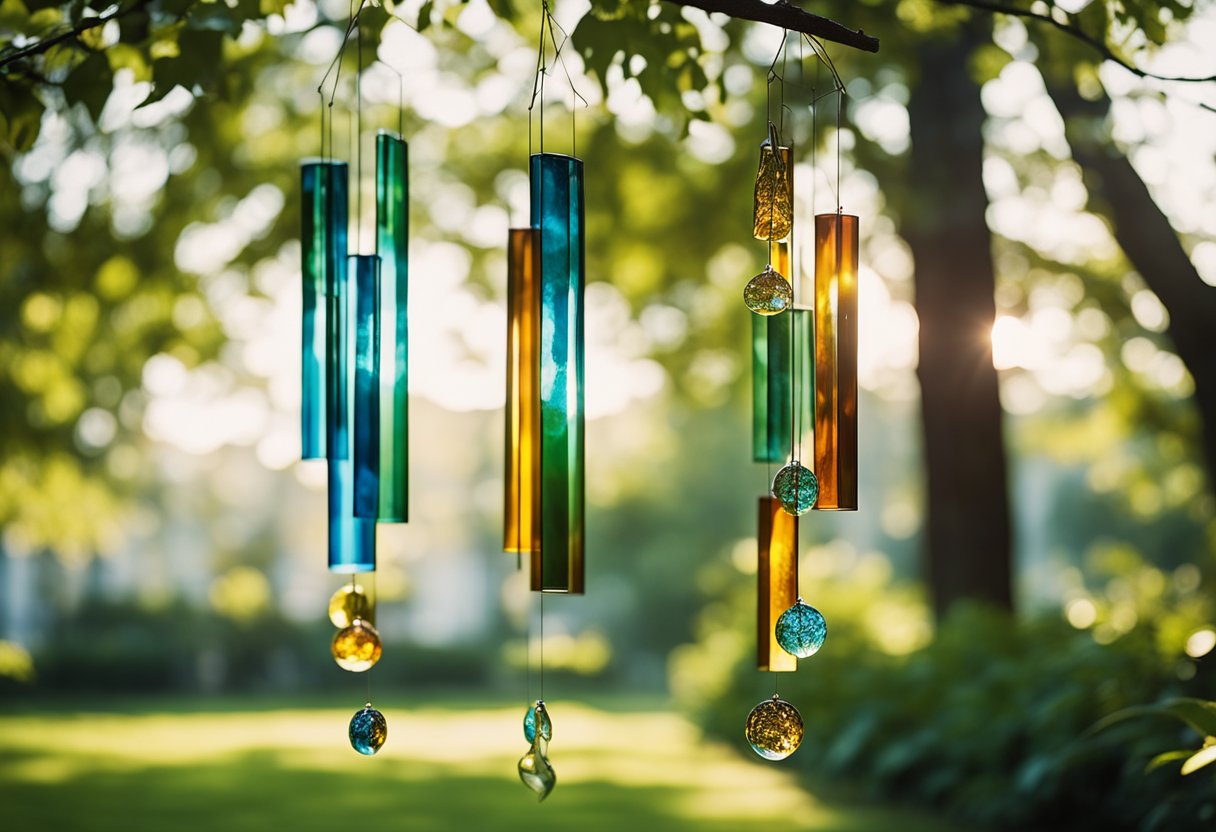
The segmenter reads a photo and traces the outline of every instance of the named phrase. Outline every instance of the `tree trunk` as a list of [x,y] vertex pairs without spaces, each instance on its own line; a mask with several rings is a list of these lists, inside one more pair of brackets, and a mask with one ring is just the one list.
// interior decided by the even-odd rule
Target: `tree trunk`
[[1072,82],[1043,71],[1048,92],[1064,120],[1074,161],[1080,166],[1089,195],[1091,209],[1109,219],[1115,239],[1134,268],[1161,301],[1169,315],[1168,334],[1194,382],[1194,400],[1200,411],[1203,435],[1204,459],[1210,487],[1216,488],[1216,355],[1211,334],[1216,323],[1216,289],[1203,282],[1169,221],[1125,155],[1113,144],[1106,121],[1112,103],[1105,93],[1093,101],[1083,99]]
[[920,380],[927,492],[926,562],[934,612],[940,618],[954,603],[969,598],[1012,610],[1011,537],[1006,466],[997,375],[992,362],[991,331],[995,315],[995,278],[990,235],[985,216],[988,201],[982,180],[984,113],[979,87],[970,75],[968,62],[976,46],[990,42],[991,20],[974,19],[939,37],[925,37],[916,49],[922,79],[913,86],[909,106],[911,145],[908,174],[909,202],[902,211],[901,232],[911,248],[915,265],[916,309],[920,320],[918,376]]

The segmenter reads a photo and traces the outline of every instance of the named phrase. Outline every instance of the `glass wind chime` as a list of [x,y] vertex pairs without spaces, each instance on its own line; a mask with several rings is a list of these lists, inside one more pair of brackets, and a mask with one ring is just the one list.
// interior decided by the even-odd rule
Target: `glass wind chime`
[[[796,291],[798,262],[795,246],[793,143],[784,144],[778,126],[770,121],[761,149],[754,194],[753,235],[768,246],[768,265],[744,288],[744,302],[753,314],[753,457],[756,462],[782,465],[758,505],[757,669],[774,673],[796,671],[798,660],[812,657],[824,644],[828,628],[823,615],[798,595],[798,522],[808,510],[855,510],[857,506],[857,314],[858,218],[841,210],[815,216],[815,267],[810,306]],[[775,693],[754,707],[745,723],[745,737],[758,755],[769,760],[785,759],[799,747],[805,730],[799,710]],[[820,42],[805,36],[818,58],[830,68],[839,102],[844,88]],[[775,59],[768,82],[784,84]],[[804,443],[804,426],[810,422],[814,442]],[[808,454],[814,468],[802,464]],[[836,192],[839,196],[839,163]]]
[[[540,594],[541,639],[540,698],[529,701],[522,725],[529,748],[517,765],[520,778],[543,801],[555,787],[556,776],[547,751],[554,729],[543,699],[543,598],[546,593],[584,594],[584,305],[585,263],[583,161],[575,156],[544,151],[545,33],[554,46],[553,65],[562,61],[555,29],[566,35],[552,18],[547,2],[542,3],[539,58],[529,117],[539,99],[540,151],[532,153],[530,125],[530,217],[528,227],[508,230],[508,303],[505,467],[504,472],[504,551],[514,554],[530,568],[530,590]],[[574,150],[573,113],[577,94],[571,83],[572,155]]]
[[[335,573],[351,576],[351,582],[337,589],[329,603],[329,618],[337,629],[330,648],[337,665],[348,672],[367,672],[379,661],[383,650],[375,622],[376,522],[406,523],[408,499],[408,373],[407,344],[408,216],[408,146],[400,134],[381,130],[376,137],[376,216],[373,254],[362,252],[362,108],[360,80],[363,71],[359,8],[348,25],[342,47],[318,89],[322,102],[322,158],[301,163],[302,236],[302,458],[326,460],[328,467],[328,568]],[[349,252],[349,162],[333,158],[333,112],[338,76],[326,103],[325,86],[330,74],[340,67],[345,47],[353,32],[358,43],[354,132],[356,217],[355,252]],[[361,754],[374,755],[386,740],[388,723],[370,701],[350,719],[348,734],[352,747]],[[366,572],[372,593],[355,580]]]

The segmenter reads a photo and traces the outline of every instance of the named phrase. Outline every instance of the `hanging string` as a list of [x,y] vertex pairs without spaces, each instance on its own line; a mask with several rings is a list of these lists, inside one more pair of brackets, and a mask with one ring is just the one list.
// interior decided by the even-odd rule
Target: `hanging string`
[[357,56],[357,70],[355,78],[356,100],[355,154],[356,164],[356,248],[361,254],[363,250],[362,243],[363,212],[362,207],[363,186],[362,167],[362,113],[363,103],[361,91],[361,82],[363,67],[363,51],[362,28],[357,13],[354,18],[356,32]]

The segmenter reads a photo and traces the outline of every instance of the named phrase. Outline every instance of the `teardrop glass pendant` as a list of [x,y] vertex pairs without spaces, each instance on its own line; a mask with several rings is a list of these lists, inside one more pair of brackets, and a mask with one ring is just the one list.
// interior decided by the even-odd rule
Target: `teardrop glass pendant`
[[743,294],[745,305],[754,313],[765,316],[777,315],[792,307],[793,295],[792,287],[787,279],[776,271],[769,265],[746,284]]

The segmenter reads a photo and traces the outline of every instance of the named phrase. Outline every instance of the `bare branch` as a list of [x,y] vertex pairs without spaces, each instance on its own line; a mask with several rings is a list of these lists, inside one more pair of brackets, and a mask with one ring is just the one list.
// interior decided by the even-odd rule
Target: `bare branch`
[[665,0],[674,4],[699,9],[709,13],[722,13],[734,18],[766,23],[789,30],[805,34],[875,54],[879,51],[879,39],[868,35],[861,30],[852,30],[833,20],[821,17],[783,0],[771,4],[756,0]]
[[1199,77],[1191,76],[1170,76],[1157,74],[1137,67],[1115,53],[1103,40],[1084,31],[1072,23],[1058,20],[1051,16],[989,0],[937,0],[945,4],[969,7],[1028,19],[1047,24],[1094,49],[1103,58],[1142,78],[1173,82],[1202,83],[1216,81],[1216,75]]

